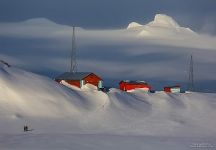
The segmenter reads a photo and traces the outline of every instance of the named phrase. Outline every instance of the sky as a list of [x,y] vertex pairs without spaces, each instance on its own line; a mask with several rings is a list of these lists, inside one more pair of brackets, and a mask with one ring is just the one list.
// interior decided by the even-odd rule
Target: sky
[[137,21],[143,23],[149,22],[154,15],[158,13],[163,13],[173,17],[184,26],[188,26],[192,28],[196,31],[208,32],[215,34],[216,32],[215,26],[216,21],[215,17],[216,11],[215,7],[216,5],[216,0],[159,0],[161,1],[155,0],[92,0],[90,1],[82,0],[21,0],[17,1],[11,0],[0,0],[0,22],[10,22],[21,21],[33,18],[46,18],[51,20],[60,24],[73,25],[82,27],[87,28],[124,28],[129,23],[133,21]]
[[[92,71],[102,76],[107,86],[118,86],[118,82],[122,79],[145,80],[151,83],[156,89],[160,89],[164,86],[176,84],[183,84],[186,88],[190,53],[194,56],[195,81],[197,90],[201,91],[216,92],[216,63],[215,59],[216,53],[216,16],[216,1],[212,0],[165,0],[161,1],[155,0],[93,0],[89,1],[79,0],[45,0],[41,1],[29,0],[21,0],[17,1],[7,0],[0,0],[0,58],[8,62],[14,66],[18,67],[53,78],[63,72],[69,70],[71,44],[72,26],[77,26],[76,34],[77,48],[77,62],[79,71]],[[147,25],[143,28],[135,31],[126,30],[128,24],[134,21],[139,23],[145,25],[154,20],[155,14],[165,14],[171,17],[171,21],[175,21],[179,26],[165,29]],[[195,33],[188,32],[187,28]],[[137,38],[142,32],[142,37]],[[151,34],[150,39],[147,35]]]

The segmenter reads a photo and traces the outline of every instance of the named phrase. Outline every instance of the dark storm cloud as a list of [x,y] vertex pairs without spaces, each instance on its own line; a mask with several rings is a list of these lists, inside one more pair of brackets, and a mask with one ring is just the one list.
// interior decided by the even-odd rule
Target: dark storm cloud
[[[141,23],[145,23],[152,19],[156,13],[164,13],[169,15],[177,19],[177,21],[181,22],[183,26],[187,26],[191,27],[196,30],[211,31],[215,31],[210,24],[215,24],[216,20],[213,19],[216,12],[216,1],[212,0],[144,0],[15,0],[0,0],[0,22],[11,21],[19,21],[28,19],[33,18],[41,17],[50,19],[58,23],[70,25],[74,25],[87,28],[113,28],[125,27],[129,22],[133,21],[137,21]],[[209,25],[211,29],[207,29]]]

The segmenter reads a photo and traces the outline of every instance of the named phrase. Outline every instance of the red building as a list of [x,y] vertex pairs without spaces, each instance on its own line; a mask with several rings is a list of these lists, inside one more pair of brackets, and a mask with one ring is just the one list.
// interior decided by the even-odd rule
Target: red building
[[143,81],[134,81],[124,80],[120,82],[119,85],[120,90],[126,91],[136,89],[142,89],[140,88],[147,90],[145,91],[149,91],[151,90],[151,86],[145,82]]
[[164,87],[164,92],[169,93],[180,93],[181,89],[179,85],[175,85],[177,86]]
[[102,88],[103,86],[103,81],[100,77],[93,73],[87,72],[74,72],[76,73],[70,72],[66,72],[61,75],[55,78],[55,81],[59,82],[64,81],[71,85],[81,88],[84,85],[88,83],[96,86],[99,88]]

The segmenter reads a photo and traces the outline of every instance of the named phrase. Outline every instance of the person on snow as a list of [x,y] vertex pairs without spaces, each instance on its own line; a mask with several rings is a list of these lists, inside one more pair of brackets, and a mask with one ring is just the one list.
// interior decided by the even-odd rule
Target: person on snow
[[28,130],[28,126],[24,126],[24,132],[27,132]]

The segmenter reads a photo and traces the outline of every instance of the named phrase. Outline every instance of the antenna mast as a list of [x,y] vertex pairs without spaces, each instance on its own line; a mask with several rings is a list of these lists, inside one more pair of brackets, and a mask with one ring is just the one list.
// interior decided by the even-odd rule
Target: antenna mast
[[70,72],[74,73],[77,72],[77,68],[76,55],[76,46],[75,31],[75,27],[73,27],[72,43],[71,58],[71,63]]
[[193,55],[191,54],[190,58],[189,71],[189,76],[188,85],[188,89],[189,91],[193,91],[194,89],[194,76],[193,72],[194,74],[193,63]]

